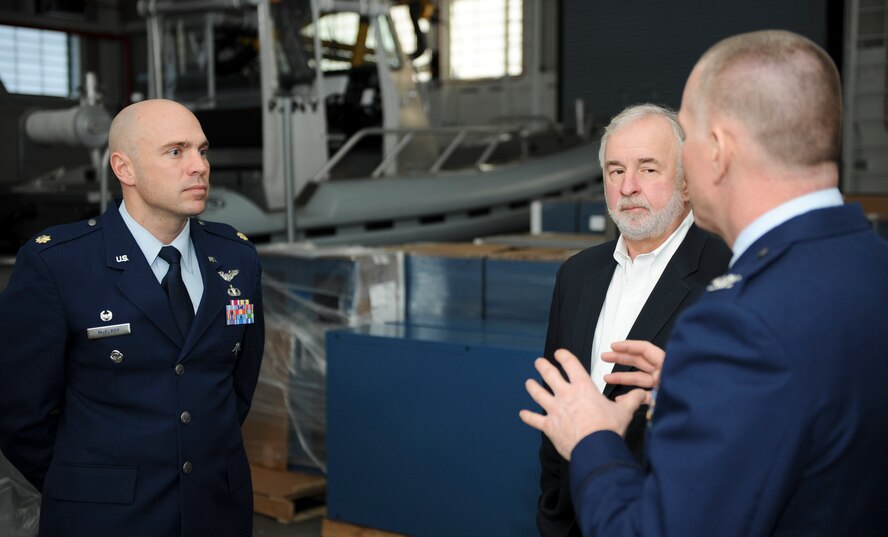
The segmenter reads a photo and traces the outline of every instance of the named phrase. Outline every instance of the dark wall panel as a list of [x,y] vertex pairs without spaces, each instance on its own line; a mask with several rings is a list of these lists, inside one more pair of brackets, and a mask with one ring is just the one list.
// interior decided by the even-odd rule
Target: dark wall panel
[[598,120],[605,120],[630,104],[647,101],[678,107],[685,81],[693,66],[705,50],[722,38],[741,32],[773,28],[787,29],[805,35],[824,47],[827,43],[827,0],[683,0],[679,1],[651,0],[562,0],[560,109],[562,122],[574,125],[574,100],[581,97],[585,102],[587,111]]

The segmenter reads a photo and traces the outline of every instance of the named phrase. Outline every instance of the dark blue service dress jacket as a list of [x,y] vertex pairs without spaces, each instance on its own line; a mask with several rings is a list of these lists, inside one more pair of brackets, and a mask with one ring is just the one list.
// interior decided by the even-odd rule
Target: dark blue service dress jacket
[[43,494],[40,535],[57,536],[227,536],[250,537],[252,530],[252,487],[240,427],[247,414],[257,380],[265,341],[258,257],[252,244],[230,226],[191,219],[190,231],[204,284],[203,296],[188,336],[183,338],[173,318],[168,299],[114,205],[98,218],[48,229],[21,248],[10,283],[0,298],[0,338],[5,348],[0,357],[0,449]]
[[888,375],[888,315],[888,244],[874,234],[858,206],[845,206],[812,211],[794,218],[765,234],[679,318],[669,343],[646,446],[647,468],[638,467],[618,435],[608,432],[593,433],[581,441],[572,453],[570,467],[571,494],[583,534],[602,536],[644,535],[750,537],[774,535],[823,536],[888,536],[888,456],[888,402],[884,382]]

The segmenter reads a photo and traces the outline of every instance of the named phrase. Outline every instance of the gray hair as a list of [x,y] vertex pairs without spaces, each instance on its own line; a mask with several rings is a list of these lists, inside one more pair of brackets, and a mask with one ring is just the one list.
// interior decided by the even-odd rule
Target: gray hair
[[609,137],[630,124],[634,122],[649,116],[660,116],[665,118],[669,123],[676,138],[676,182],[680,183],[683,179],[683,168],[681,156],[685,136],[682,128],[678,122],[677,113],[671,109],[651,103],[644,103],[627,107],[612,119],[605,129],[601,138],[598,156],[602,174],[605,170],[605,155],[606,147]]

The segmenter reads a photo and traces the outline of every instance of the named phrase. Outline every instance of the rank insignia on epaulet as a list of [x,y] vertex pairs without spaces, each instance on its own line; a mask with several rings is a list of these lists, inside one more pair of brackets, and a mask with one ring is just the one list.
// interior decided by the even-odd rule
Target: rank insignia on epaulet
[[738,274],[727,274],[713,279],[711,283],[707,286],[706,290],[711,292],[712,291],[728,289],[732,288],[735,283],[739,282],[742,278],[742,276]]
[[52,236],[44,234],[36,238],[35,241],[38,244],[45,244],[51,241],[51,237]]
[[237,236],[241,239],[245,241],[247,241],[249,240],[247,236],[241,232],[237,232]]

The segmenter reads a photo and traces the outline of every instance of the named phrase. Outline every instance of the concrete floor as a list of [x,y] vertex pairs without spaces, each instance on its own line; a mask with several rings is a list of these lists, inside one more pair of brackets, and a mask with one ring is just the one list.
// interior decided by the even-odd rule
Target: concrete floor
[[271,518],[261,515],[254,515],[254,522],[253,537],[321,537],[321,532],[322,518],[320,517],[301,522],[290,524],[282,524]]

